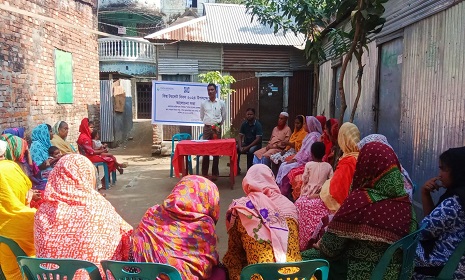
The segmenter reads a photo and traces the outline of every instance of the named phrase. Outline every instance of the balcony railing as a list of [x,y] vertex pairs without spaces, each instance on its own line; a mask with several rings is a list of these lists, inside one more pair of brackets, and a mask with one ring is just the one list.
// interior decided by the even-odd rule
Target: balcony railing
[[156,63],[156,46],[151,44],[144,40],[138,41],[135,39],[130,40],[122,38],[100,38],[98,42],[99,61],[130,61],[141,62]]

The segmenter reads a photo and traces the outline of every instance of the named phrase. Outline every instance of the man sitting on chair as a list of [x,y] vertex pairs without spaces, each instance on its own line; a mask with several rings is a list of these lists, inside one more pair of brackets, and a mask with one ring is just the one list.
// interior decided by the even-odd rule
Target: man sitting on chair
[[247,170],[252,166],[253,160],[254,152],[262,147],[262,138],[263,132],[261,123],[255,118],[255,109],[251,108],[247,108],[246,113],[246,120],[242,123],[239,134],[239,139],[237,147],[238,159],[237,157],[238,173],[242,172],[239,165],[240,161],[240,154],[247,154]]

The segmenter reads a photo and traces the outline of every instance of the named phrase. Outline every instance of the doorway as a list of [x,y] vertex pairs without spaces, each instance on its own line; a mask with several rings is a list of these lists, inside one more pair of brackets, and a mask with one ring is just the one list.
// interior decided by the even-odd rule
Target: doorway
[[137,118],[140,119],[151,119],[152,107],[152,83],[137,83],[136,87],[137,97]]
[[381,45],[380,61],[379,76],[378,106],[378,118],[377,129],[378,133],[385,135],[391,145],[395,151],[399,151],[400,128],[401,112],[402,67],[403,49],[403,38],[399,38]]
[[263,135],[262,139],[266,141],[270,139],[273,128],[277,125],[277,121],[280,113],[283,109],[283,77],[261,77],[259,80],[259,120],[262,126],[263,130]]

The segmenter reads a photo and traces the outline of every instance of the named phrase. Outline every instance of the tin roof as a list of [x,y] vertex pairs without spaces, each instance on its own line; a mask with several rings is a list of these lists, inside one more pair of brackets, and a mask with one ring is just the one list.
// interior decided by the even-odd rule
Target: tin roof
[[244,5],[205,3],[205,15],[201,17],[158,31],[145,37],[146,39],[155,40],[171,40],[203,42],[225,44],[244,44],[267,45],[293,46],[300,47],[304,46],[305,38],[304,34],[296,35],[290,31],[285,34],[281,31],[275,34],[273,28],[268,26],[263,25],[254,17],[249,13]]

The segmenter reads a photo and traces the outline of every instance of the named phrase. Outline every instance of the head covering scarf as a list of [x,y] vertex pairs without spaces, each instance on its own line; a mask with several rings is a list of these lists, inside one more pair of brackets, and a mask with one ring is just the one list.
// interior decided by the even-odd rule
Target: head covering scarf
[[3,131],[2,134],[11,134],[17,136],[21,138],[24,138],[25,132],[25,128],[21,127],[17,127],[19,128],[9,128]]
[[315,117],[320,123],[323,131],[325,130],[326,122],[327,119],[326,118],[324,115],[320,115]]
[[46,160],[48,159],[49,155],[48,150],[51,146],[50,135],[48,128],[46,124],[41,124],[33,129],[32,134],[32,143],[30,149],[32,160],[39,166]]
[[457,148],[450,148],[444,153],[448,153],[449,158],[451,162],[449,167],[451,171],[453,181],[451,186],[447,188],[445,193],[440,197],[438,204],[439,204],[446,199],[456,194],[459,198],[459,201],[463,209],[465,209],[465,147],[461,147]]
[[352,185],[352,191],[337,212],[328,227],[328,231],[343,237],[392,244],[416,229],[417,225],[412,205],[403,187],[403,181],[397,156],[389,146],[381,143],[368,143],[361,151],[357,163]]
[[329,159],[333,145],[333,141],[337,142],[338,134],[339,129],[338,120],[334,118],[331,118],[330,120],[329,118],[330,126],[329,128],[330,134],[329,136],[327,130],[323,130],[323,136],[322,138],[325,145],[325,155],[323,158],[324,161],[328,161]]
[[255,164],[248,171],[242,182],[242,186],[246,196],[233,201],[227,212],[226,225],[228,231],[234,225],[235,221],[238,217],[249,235],[260,242],[269,242],[273,248],[274,255],[277,262],[281,263],[286,261],[286,256],[288,244],[289,231],[286,218],[291,218],[297,220],[297,211],[295,206],[291,201],[281,194],[278,186],[276,185],[273,174],[270,168],[262,164]]
[[89,128],[89,119],[87,118],[83,118],[85,119],[82,119],[79,129],[80,134],[77,141],[77,144],[82,146],[84,145],[88,145],[93,142],[92,141],[91,132]]
[[62,153],[63,154],[76,153],[75,149],[70,143],[66,141],[66,138],[62,139],[60,135],[59,137],[59,131],[60,124],[64,122],[65,121],[59,121],[53,126],[52,130],[54,134],[53,139],[52,137],[51,143],[58,148]]
[[[369,143],[376,142],[384,144],[388,146],[392,149],[393,149],[391,145],[389,144],[387,139],[384,135],[380,134],[372,134],[363,138],[357,145],[359,147],[360,151],[365,145]],[[400,163],[401,167],[401,172],[403,176],[404,184],[404,188],[412,201],[413,199],[413,194],[414,184],[408,173]]]
[[8,145],[8,143],[6,141],[0,140],[0,157],[2,157],[3,158],[6,152]]
[[127,261],[129,256],[130,242],[132,227],[124,221],[111,204],[96,191],[96,174],[94,165],[84,156],[77,154],[69,154],[61,158],[50,173],[43,197],[43,202],[36,213],[34,221],[34,238],[37,257],[48,258],[69,258],[86,260],[98,264],[103,260],[120,260]]
[[320,123],[315,117],[311,116],[306,116],[306,122],[308,130],[308,133],[302,142],[302,146],[299,152],[295,155],[294,159],[301,164],[298,165],[306,164],[305,163],[312,160],[311,150],[311,146],[314,142],[318,141],[321,136],[322,132],[322,128]]
[[337,139],[343,153],[342,157],[339,160],[332,178],[328,180],[323,184],[320,196],[326,207],[333,212],[337,211],[348,196],[353,177],[355,170],[358,154],[359,156],[359,151],[357,144],[360,140],[360,133],[356,125],[346,122],[341,127]]
[[218,254],[216,250],[217,238],[215,227],[219,217],[219,194],[216,184],[203,177],[191,175],[183,178],[178,182],[171,193],[161,205],[156,205],[148,209],[134,233],[133,243],[134,259],[139,262],[148,262],[167,263],[177,268],[181,273],[184,279],[209,279],[214,265],[218,264]]
[[[306,129],[305,131],[304,127],[306,124],[306,120],[305,116],[301,115],[300,116],[302,117],[303,121],[301,129],[299,130],[298,131],[296,127],[294,127],[294,130],[289,140],[289,142],[291,142],[295,143],[295,151],[299,151],[302,145],[302,143],[304,139],[307,134]],[[287,150],[291,147],[289,146],[285,148]]]
[[[35,209],[26,206],[27,202],[26,197],[28,192],[32,186],[31,182],[22,171],[18,164],[9,160],[0,160],[0,235],[12,239],[17,242],[19,246],[23,249],[28,256],[35,255],[33,232],[33,225]],[[1,268],[7,279],[18,280],[22,279],[20,271],[13,253],[9,250],[5,244],[0,244],[0,260]]]
[[28,148],[28,144],[27,143],[24,139],[12,134],[4,134],[0,136],[0,140],[4,140],[7,144],[7,148],[5,154],[5,158],[9,159],[10,160],[19,162],[24,163],[26,160],[25,156]]

